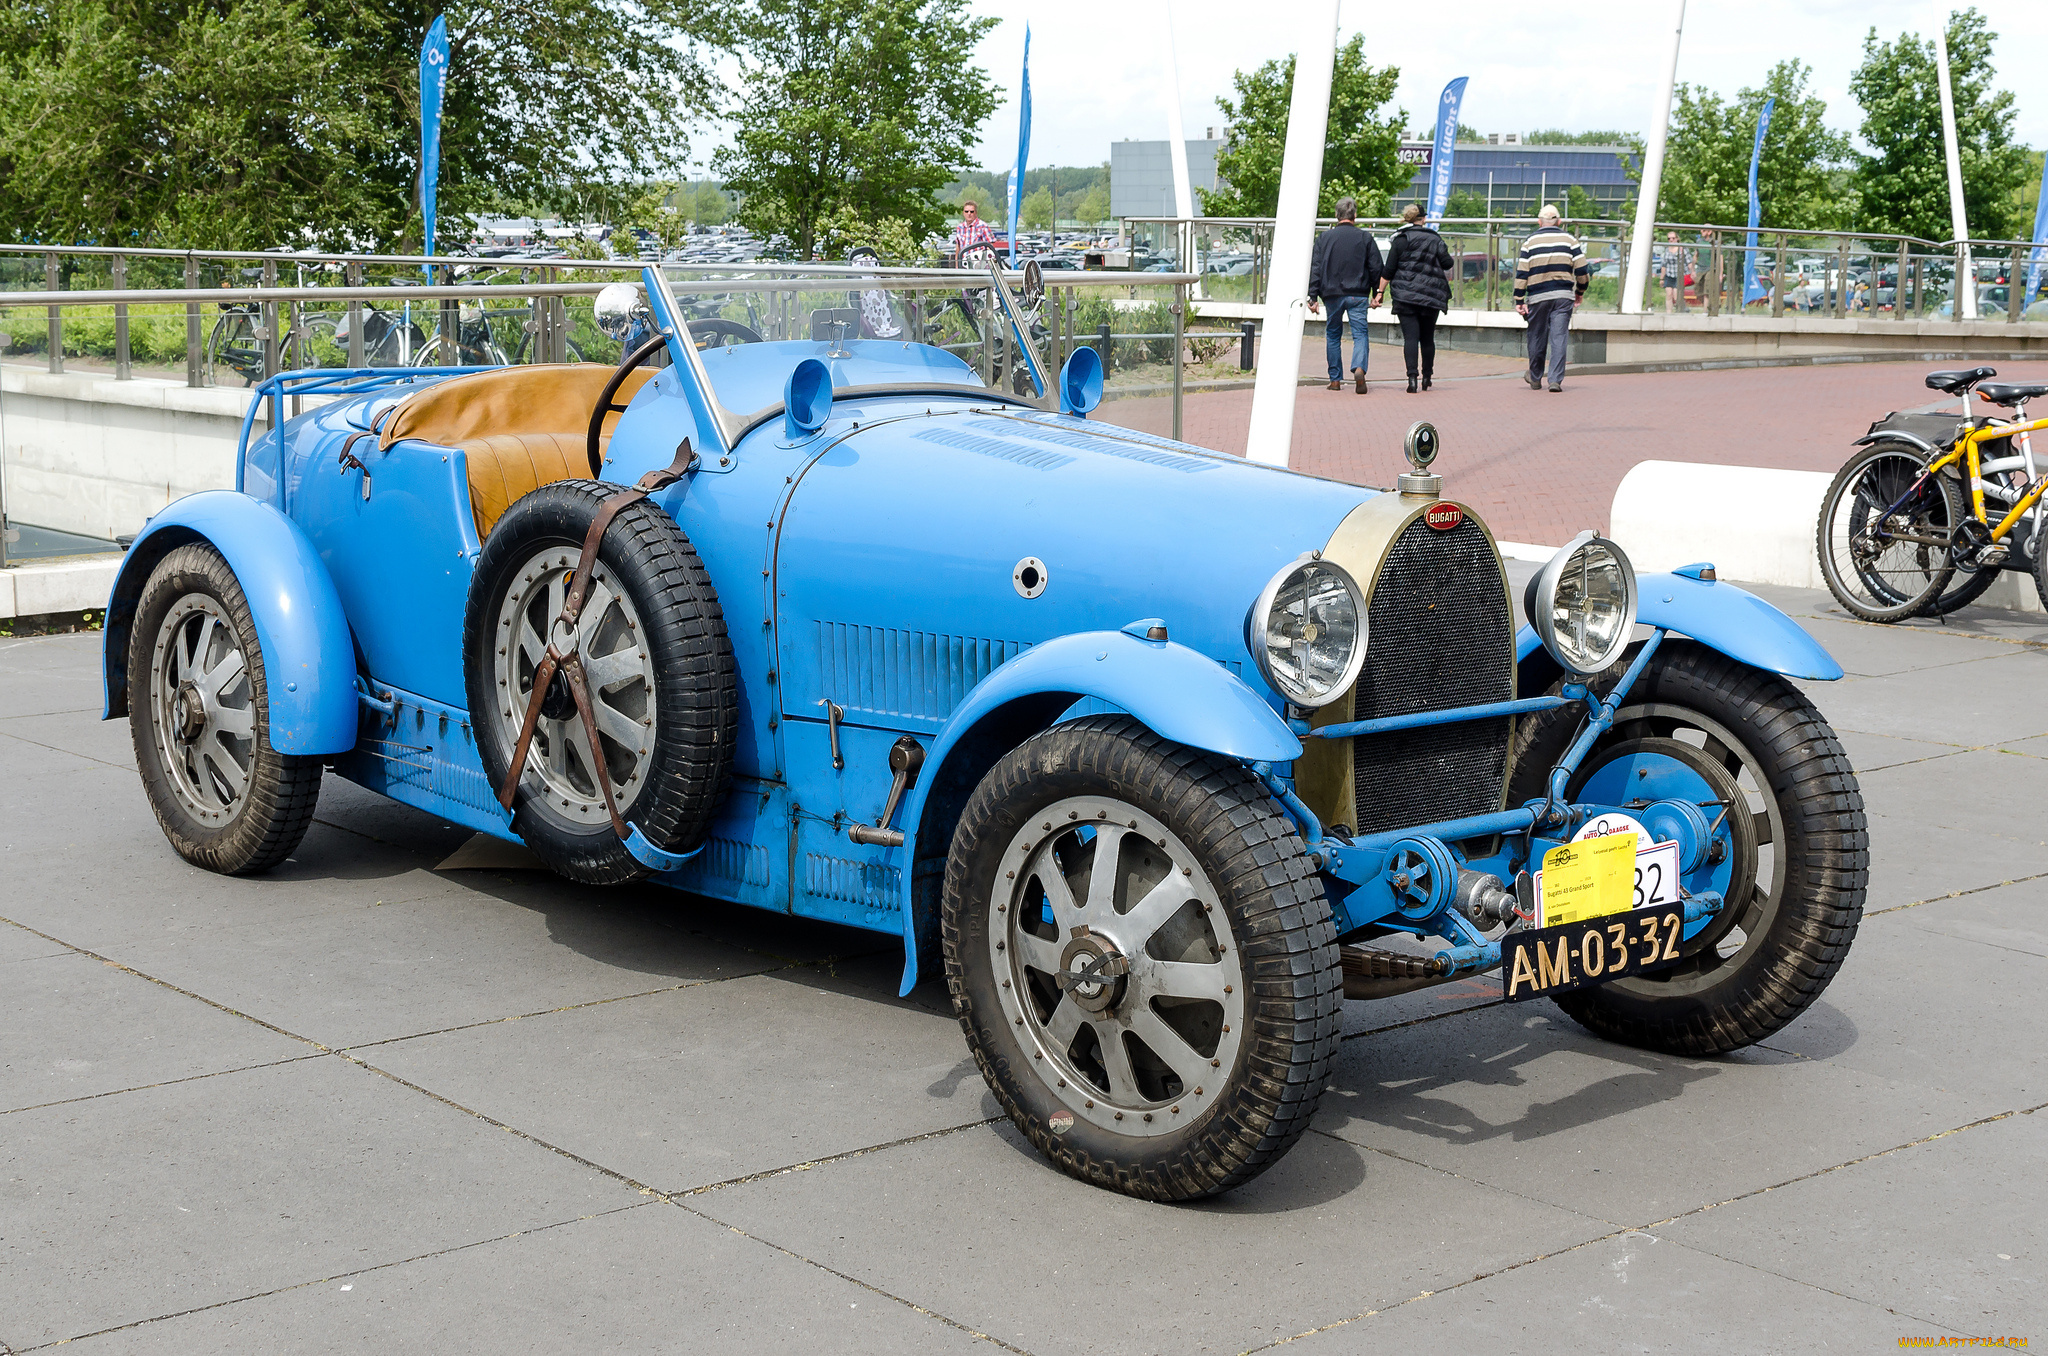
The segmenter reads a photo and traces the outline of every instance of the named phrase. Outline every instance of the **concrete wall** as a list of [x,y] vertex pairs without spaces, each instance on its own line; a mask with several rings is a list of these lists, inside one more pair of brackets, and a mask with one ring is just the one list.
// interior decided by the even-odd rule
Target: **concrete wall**
[[196,389],[160,380],[117,381],[97,374],[51,374],[32,367],[0,365],[0,465],[4,465],[6,513],[12,520],[102,538],[136,533],[147,517],[186,493],[234,485],[235,453],[248,394],[235,389]]
[[[1122,141],[1110,143],[1111,214],[1118,217],[1177,216],[1169,140],[1153,141]],[[1222,140],[1187,140],[1186,145],[1191,190],[1217,188],[1216,159]],[[1202,202],[1197,194],[1193,206],[1199,216]]]

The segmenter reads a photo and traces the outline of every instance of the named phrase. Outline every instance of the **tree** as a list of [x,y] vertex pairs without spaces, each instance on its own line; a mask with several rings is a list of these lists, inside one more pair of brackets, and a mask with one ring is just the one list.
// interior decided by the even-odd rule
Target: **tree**
[[1074,216],[1085,224],[1094,225],[1109,219],[1111,214],[1110,196],[1106,187],[1098,184],[1090,186],[1082,196],[1075,210]]
[[1589,145],[1604,146],[1637,144],[1640,140],[1636,135],[1615,130],[1600,130],[1572,133],[1557,129],[1545,129],[1527,133],[1522,140],[1525,145]]
[[1776,100],[1759,161],[1758,192],[1764,221],[1775,226],[1827,230],[1847,225],[1850,203],[1836,171],[1850,155],[1848,139],[1824,126],[1825,101],[1806,92],[1812,71],[1794,58],[1774,65],[1761,88],[1742,88],[1731,102],[1704,88],[1681,84],[1675,94],[1657,216],[1663,220],[1723,225],[1744,224],[1748,211],[1747,174],[1758,119],[1766,99]]
[[966,0],[747,0],[730,19],[735,50],[741,59],[741,92],[730,112],[736,126],[734,143],[716,153],[712,166],[742,198],[739,217],[757,230],[789,236],[800,258],[810,258],[822,217],[849,212],[861,220],[902,219],[919,235],[938,228],[946,216],[937,195],[968,162],[982,124],[999,101],[985,71],[971,63],[974,45],[998,20],[965,14]]
[[[1861,228],[1939,241],[1951,237],[1952,228],[1934,43],[1905,33],[1894,43],[1880,42],[1874,27],[1865,37],[1863,62],[1851,76],[1850,89],[1864,113],[1860,134],[1874,153],[1856,155],[1856,187],[1861,195]],[[2014,238],[2032,228],[2013,208],[2029,164],[2027,149],[2013,142],[2014,95],[1992,89],[1991,47],[1997,36],[1975,7],[1949,15],[1946,32],[1966,210],[1970,231],[1978,238]]]
[[654,235],[665,253],[678,247],[688,238],[694,195],[692,190],[673,181],[657,181],[646,186],[646,191],[630,203],[616,224],[628,230],[646,230]]
[[[1384,112],[1398,82],[1398,68],[1367,65],[1362,34],[1354,36],[1336,53],[1318,207],[1319,215],[1330,215],[1338,197],[1356,197],[1361,216],[1383,214],[1390,195],[1411,181],[1413,170],[1399,161],[1398,152],[1406,122],[1405,111]],[[1237,98],[1216,100],[1230,131],[1216,162],[1221,190],[1200,190],[1204,213],[1211,216],[1272,217],[1276,212],[1295,58],[1290,56],[1232,76]]]
[[1025,197],[1020,207],[1020,226],[1026,229],[1045,229],[1053,226],[1057,216],[1055,196],[1049,187],[1042,187]]
[[[1489,205],[1485,195],[1470,189],[1462,188],[1453,190],[1447,198],[1444,215],[1448,218],[1486,218],[1489,214]],[[1426,199],[1423,205],[1427,206]]]
[[1604,217],[1595,199],[1577,184],[1567,186],[1564,212],[1568,219],[1579,221],[1599,220]]
[[418,212],[418,49],[436,12],[448,19],[451,57],[443,111],[440,205],[449,216],[511,200],[583,195],[592,164],[621,177],[643,178],[682,159],[686,118],[706,104],[709,83],[696,46],[709,21],[690,0],[396,0],[374,6],[335,0],[0,0],[0,228],[19,238],[222,247],[312,243],[397,245]]

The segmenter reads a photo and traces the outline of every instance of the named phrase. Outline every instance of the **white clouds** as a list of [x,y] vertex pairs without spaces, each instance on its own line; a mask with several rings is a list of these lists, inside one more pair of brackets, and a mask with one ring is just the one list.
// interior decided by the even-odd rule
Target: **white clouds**
[[[1482,130],[1644,128],[1668,47],[1672,0],[1549,5],[1518,0],[1469,0],[1441,7],[1434,26],[1416,24],[1417,8],[1346,0],[1342,35],[1365,29],[1369,60],[1402,69],[1397,101],[1420,124],[1447,79],[1470,76],[1462,120]],[[1023,0],[979,0],[974,11],[1004,19],[977,54],[999,85],[1014,94],[1027,16],[1033,28],[1033,164],[1098,164],[1115,138],[1164,139],[1165,37],[1160,5],[1173,3],[1179,41],[1181,102],[1188,136],[1221,122],[1213,99],[1229,91],[1231,74],[1293,50],[1298,9],[1284,0],[1153,0],[1147,5],[1046,6]],[[1773,63],[1794,55],[1812,67],[1832,125],[1852,132],[1860,116],[1846,89],[1869,27],[1888,39],[1906,30],[1927,33],[1947,4],[1899,0],[1689,0],[1678,78],[1728,93],[1759,82]],[[2048,7],[2035,0],[1978,0],[1999,38],[1993,55],[2001,86],[2018,94],[2018,135],[2034,146],[2048,142],[2048,96],[2020,78],[2031,54],[2048,45]],[[1016,109],[1012,99],[985,124],[983,164],[1003,167],[1015,153]]]

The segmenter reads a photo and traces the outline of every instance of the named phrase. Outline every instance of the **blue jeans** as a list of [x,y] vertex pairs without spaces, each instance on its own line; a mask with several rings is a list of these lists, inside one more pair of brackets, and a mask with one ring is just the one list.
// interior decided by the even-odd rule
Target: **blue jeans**
[[1529,305],[1527,340],[1530,379],[1538,381],[1545,380],[1545,360],[1547,355],[1547,381],[1549,385],[1561,385],[1567,361],[1568,327],[1574,307],[1572,300],[1546,300]]
[[1368,367],[1369,351],[1368,312],[1369,298],[1361,296],[1323,298],[1327,311],[1326,334],[1326,353],[1330,381],[1341,381],[1345,370],[1342,361],[1342,339],[1345,315],[1349,313],[1353,350],[1352,368],[1362,371]]

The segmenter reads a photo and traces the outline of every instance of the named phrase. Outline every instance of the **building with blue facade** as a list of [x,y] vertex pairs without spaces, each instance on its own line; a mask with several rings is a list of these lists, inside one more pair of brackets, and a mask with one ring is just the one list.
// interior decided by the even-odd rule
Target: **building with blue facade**
[[[1479,142],[1457,144],[1453,165],[1452,192],[1469,191],[1492,204],[1488,215],[1499,217],[1531,217],[1546,200],[1565,208],[1568,187],[1575,185],[1592,198],[1600,215],[1619,219],[1624,205],[1634,200],[1637,188],[1630,175],[1635,166],[1635,153],[1624,146],[1534,145]],[[1430,167],[1419,163],[1411,182],[1393,198],[1395,210],[1411,201],[1427,204]]]

